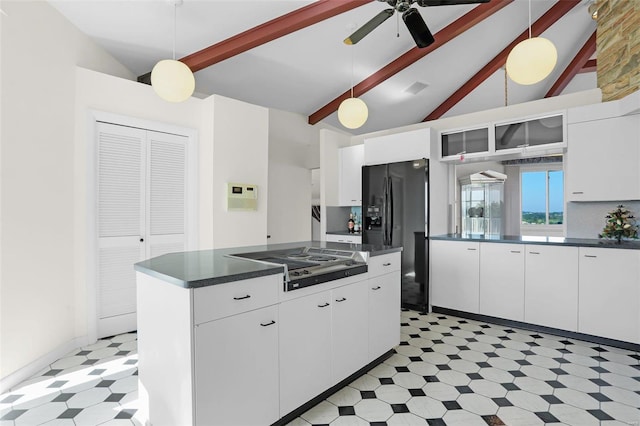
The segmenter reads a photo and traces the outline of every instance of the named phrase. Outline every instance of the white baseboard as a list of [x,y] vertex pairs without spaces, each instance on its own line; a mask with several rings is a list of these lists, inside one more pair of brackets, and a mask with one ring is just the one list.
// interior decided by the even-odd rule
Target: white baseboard
[[11,389],[20,383],[30,378],[43,369],[73,350],[89,344],[88,336],[81,336],[73,339],[63,344],[41,357],[5,377],[0,378],[0,394],[4,393]]

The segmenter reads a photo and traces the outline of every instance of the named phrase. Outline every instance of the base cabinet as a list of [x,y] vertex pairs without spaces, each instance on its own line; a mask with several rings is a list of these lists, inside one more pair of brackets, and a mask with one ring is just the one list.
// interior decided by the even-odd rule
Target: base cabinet
[[[332,341],[332,385],[341,381],[361,368],[369,362],[368,357],[369,314],[368,291],[367,293],[368,283],[366,280],[361,282],[337,288],[331,291],[332,315],[331,329]],[[385,351],[394,346],[390,344]]]
[[580,248],[579,267],[579,307],[578,332],[630,342],[640,343],[640,252],[634,250],[618,249]]
[[479,309],[480,314],[519,321],[524,321],[525,266],[525,246],[520,244],[508,244],[480,243],[480,279],[479,286],[480,290]]
[[368,280],[368,300],[369,322],[368,345],[368,360],[372,361],[400,343],[400,307],[401,303],[400,280],[399,273],[396,272],[374,277]]
[[578,247],[570,247],[533,245],[526,245],[525,261],[526,265],[525,280],[525,322],[571,331],[577,331],[578,305]]
[[431,241],[432,293],[432,305],[466,312],[479,313],[479,252],[480,246],[478,242],[439,241]]
[[281,303],[280,304],[280,417],[285,415],[327,389],[331,386],[331,307],[332,303],[330,290]]
[[[214,424],[236,426],[256,424],[271,424],[280,417],[278,395],[279,384],[278,369],[278,306],[272,306],[195,326],[195,355],[194,368],[199,373],[195,375],[195,412],[196,424],[201,425]],[[248,411],[245,407],[252,407]]]

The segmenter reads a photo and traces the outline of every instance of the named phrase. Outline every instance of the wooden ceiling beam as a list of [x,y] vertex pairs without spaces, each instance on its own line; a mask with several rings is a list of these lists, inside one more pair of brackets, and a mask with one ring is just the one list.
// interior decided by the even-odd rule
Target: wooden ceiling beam
[[[484,3],[476,7],[434,35],[435,42],[426,48],[413,48],[353,87],[353,96],[358,97],[372,89],[394,75],[401,71],[472,27],[512,2],[514,0],[492,0],[488,3]],[[316,124],[337,110],[341,102],[351,96],[351,90],[348,90],[309,116],[308,120],[309,124]]]
[[576,55],[550,89],[545,96],[545,98],[559,95],[569,83],[580,71],[590,58],[596,51],[596,33],[595,30]]
[[579,71],[579,73],[581,73],[596,72],[597,68],[597,59],[589,59],[583,66]]
[[[517,44],[529,37],[529,28],[527,28],[515,39],[488,63],[441,104],[421,121],[423,122],[438,119],[469,94],[483,82],[499,69],[504,66],[508,55]],[[532,37],[538,37],[546,30],[574,7],[580,3],[580,0],[559,0],[540,18],[531,26]]]
[[[371,0],[319,0],[313,3],[276,18],[184,57],[178,60],[184,62],[194,72],[198,71],[281,37],[371,2]],[[138,77],[138,81],[150,84],[150,72]]]
[[363,5],[369,3],[371,0],[320,0],[311,4],[293,11],[201,50],[185,57],[180,60],[189,66],[193,72],[199,71],[212,65],[266,43]]

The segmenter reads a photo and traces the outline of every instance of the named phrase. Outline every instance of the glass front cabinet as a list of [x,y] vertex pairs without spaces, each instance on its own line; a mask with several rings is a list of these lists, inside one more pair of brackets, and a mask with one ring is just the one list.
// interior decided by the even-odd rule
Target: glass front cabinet
[[487,170],[460,179],[461,235],[468,237],[498,238],[502,235],[503,227],[504,192],[504,182],[507,176],[496,171]]
[[490,126],[460,130],[445,131],[441,133],[441,159],[447,159],[464,161],[464,158],[468,157],[470,158],[487,155],[490,151]]
[[566,122],[564,113],[557,113],[552,115],[510,122],[496,123],[494,128],[495,134],[495,149],[496,153],[520,152],[525,153],[528,151],[551,150],[566,147]]

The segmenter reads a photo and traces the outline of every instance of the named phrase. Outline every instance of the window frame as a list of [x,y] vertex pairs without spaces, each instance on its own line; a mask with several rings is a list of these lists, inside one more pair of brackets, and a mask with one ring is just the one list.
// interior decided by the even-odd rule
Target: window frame
[[[566,208],[563,208],[563,224],[549,224],[549,172],[559,171],[563,171],[563,206],[565,206],[564,185],[565,176],[564,175],[563,163],[545,163],[537,165],[531,165],[520,167],[519,174],[520,181],[519,184],[520,199],[519,206],[519,215],[520,231],[521,235],[545,235],[549,234],[554,236],[563,234],[564,228],[564,224],[566,220]],[[545,207],[545,224],[523,224],[523,207],[522,174],[530,172],[546,172]]]

